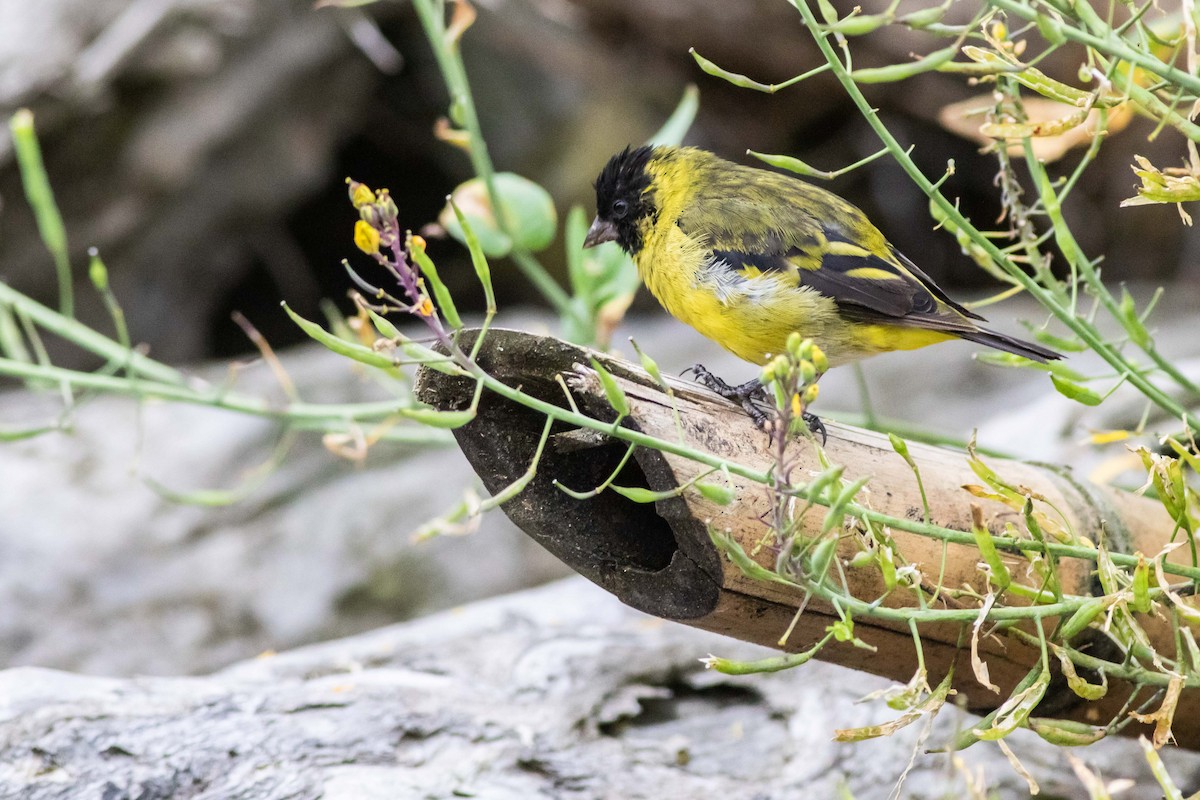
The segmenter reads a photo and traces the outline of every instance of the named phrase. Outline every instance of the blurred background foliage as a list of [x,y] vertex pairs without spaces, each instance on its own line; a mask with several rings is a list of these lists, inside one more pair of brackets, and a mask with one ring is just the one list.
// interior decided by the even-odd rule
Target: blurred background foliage
[[[8,4],[0,12],[0,114],[27,106],[34,110],[50,176],[65,218],[78,279],[84,270],[86,246],[99,246],[128,317],[132,341],[151,342],[155,356],[168,360],[229,356],[253,349],[229,314],[240,310],[277,347],[304,336],[277,308],[280,297],[310,319],[324,296],[352,311],[340,263],[351,224],[342,177],[355,174],[391,188],[402,219],[415,229],[436,219],[448,192],[473,174],[467,155],[432,134],[447,105],[441,76],[411,4],[394,2],[317,10],[297,0],[173,0],[169,2],[50,0],[36,4]],[[481,4],[463,50],[493,163],[547,187],[563,220],[573,203],[592,211],[591,182],[609,155],[630,143],[644,142],[671,113],[688,83],[700,87],[700,112],[686,141],[745,162],[744,150],[791,153],[822,169],[837,169],[877,150],[875,138],[830,75],[820,75],[773,95],[745,91],[701,72],[687,52],[692,47],[724,68],[766,82],[783,80],[821,62],[794,9],[776,0],[730,3],[713,0],[493,0]],[[1129,168],[1136,153],[1159,165],[1179,164],[1185,153],[1177,135],[1146,142],[1154,123],[1136,119],[1104,146],[1067,212],[1085,251],[1105,253],[1106,279],[1190,283],[1200,274],[1196,236],[1169,205],[1119,209],[1138,181]],[[927,174],[939,174],[952,157],[958,168],[944,188],[973,220],[997,219],[996,159],[938,122],[944,107],[980,94],[958,75],[927,73],[907,81],[867,88],[869,98]],[[969,267],[952,237],[931,230],[926,199],[890,159],[880,159],[829,184],[862,208],[936,280],[954,293],[995,287],[982,271]],[[8,141],[0,144],[0,278],[52,306],[56,284],[22,193]],[[898,63],[929,48],[920,33],[891,26],[856,42],[856,68]],[[429,250],[465,312],[484,304],[464,250],[451,240],[430,239]],[[495,260],[496,290],[500,308],[541,300],[506,260]],[[108,313],[93,292],[80,293],[80,319],[104,329]],[[1071,83],[1076,68],[1066,47],[1038,66]],[[539,257],[564,285],[568,271],[560,241]],[[949,13],[965,22],[976,9],[960,2]],[[55,361],[82,366],[80,354],[63,351]],[[654,303],[643,294],[634,309]]]

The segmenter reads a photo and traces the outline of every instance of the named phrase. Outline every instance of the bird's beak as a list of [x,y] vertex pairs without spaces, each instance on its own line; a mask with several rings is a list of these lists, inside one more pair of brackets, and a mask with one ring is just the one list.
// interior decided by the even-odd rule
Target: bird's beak
[[606,242],[615,241],[617,238],[617,230],[615,224],[609,221],[596,217],[590,227],[583,242],[583,248],[589,248]]

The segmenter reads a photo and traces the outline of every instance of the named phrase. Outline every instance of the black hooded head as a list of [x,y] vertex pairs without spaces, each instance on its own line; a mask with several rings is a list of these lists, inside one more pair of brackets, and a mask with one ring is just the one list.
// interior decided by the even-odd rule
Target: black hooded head
[[649,189],[652,180],[646,168],[653,152],[651,147],[643,146],[634,149],[628,148],[612,157],[599,175],[595,183],[598,219],[612,224],[616,228],[618,244],[631,255],[639,251],[643,243],[639,225],[643,219],[656,213],[653,194]]

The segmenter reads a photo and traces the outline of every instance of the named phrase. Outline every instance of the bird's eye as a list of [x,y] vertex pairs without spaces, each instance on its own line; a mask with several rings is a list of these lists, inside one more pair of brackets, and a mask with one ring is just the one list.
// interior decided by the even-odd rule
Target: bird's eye
[[619,199],[613,202],[611,209],[613,218],[622,219],[629,211],[627,200]]

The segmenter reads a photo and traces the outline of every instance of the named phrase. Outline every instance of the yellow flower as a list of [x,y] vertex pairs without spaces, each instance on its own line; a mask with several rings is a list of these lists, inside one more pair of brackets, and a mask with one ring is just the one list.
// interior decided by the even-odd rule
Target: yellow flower
[[412,234],[410,238],[410,248],[419,249],[423,251],[427,249],[426,241],[424,240],[422,236],[416,234]]
[[434,307],[428,296],[422,298],[416,310],[423,316],[428,317],[432,316],[434,311]]
[[354,233],[354,241],[357,247],[365,253],[371,255],[378,254],[380,245],[380,236],[378,231],[366,222],[361,219],[355,222]]

